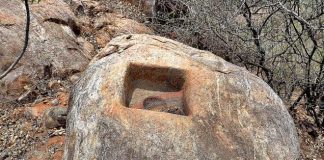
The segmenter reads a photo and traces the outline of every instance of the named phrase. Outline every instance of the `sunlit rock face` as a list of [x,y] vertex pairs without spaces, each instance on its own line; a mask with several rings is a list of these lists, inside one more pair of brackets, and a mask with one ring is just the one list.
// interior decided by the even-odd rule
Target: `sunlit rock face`
[[299,155],[299,148],[298,139],[293,121],[281,100],[265,82],[243,69],[225,61],[209,52],[198,50],[168,39],[156,36],[142,35],[125,35],[113,39],[93,60],[83,76],[74,87],[70,99],[68,113],[66,142],[64,159],[203,159],[297,159]]
[[[29,42],[27,50],[23,57],[13,71],[12,71],[3,79],[2,86],[0,83],[0,99],[2,94],[6,97],[17,98],[25,92],[24,86],[31,85],[37,80],[42,78],[46,78],[45,74],[52,74],[47,76],[52,76],[61,78],[65,78],[74,73],[82,71],[87,67],[89,60],[85,57],[85,53],[82,48],[77,42],[77,38],[79,31],[75,21],[75,16],[66,3],[62,0],[46,0],[39,3],[30,4],[30,8],[31,20],[29,36]],[[24,2],[19,0],[0,0],[0,70],[0,74],[4,72],[12,63],[21,52],[24,44],[26,19],[26,12],[24,6]]]

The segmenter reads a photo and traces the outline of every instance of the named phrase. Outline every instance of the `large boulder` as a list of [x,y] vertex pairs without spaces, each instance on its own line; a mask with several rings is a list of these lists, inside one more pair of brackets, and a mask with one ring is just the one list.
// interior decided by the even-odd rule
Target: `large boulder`
[[[84,55],[82,48],[77,42],[77,36],[79,33],[79,29],[75,21],[75,16],[66,3],[62,0],[43,0],[39,3],[35,3],[31,5],[31,14],[30,37],[27,51],[24,56],[13,71],[8,74],[3,80],[1,87],[0,96],[3,94],[16,98],[24,92],[24,86],[33,84],[32,83],[37,79],[50,76],[65,77],[76,72],[83,71],[88,64],[89,60]],[[1,0],[0,11],[0,73],[4,72],[20,53],[23,47],[25,30],[25,19],[26,15],[24,6],[22,1],[18,0]]]
[[86,70],[83,76],[74,87],[70,99],[68,111],[67,130],[64,159],[297,159],[299,155],[299,145],[296,130],[292,119],[282,101],[266,83],[244,69],[227,62],[209,52],[198,50],[168,39],[156,36],[142,35],[125,35],[113,39],[93,61],[91,66]]

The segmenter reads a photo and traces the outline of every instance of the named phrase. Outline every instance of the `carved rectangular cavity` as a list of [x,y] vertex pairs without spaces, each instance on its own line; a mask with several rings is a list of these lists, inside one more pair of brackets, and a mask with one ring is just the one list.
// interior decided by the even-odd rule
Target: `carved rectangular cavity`
[[173,68],[169,68],[157,66],[148,66],[137,64],[130,64],[128,68],[124,83],[124,96],[125,94],[124,100],[125,106],[130,108],[143,109],[155,111],[160,112],[164,112],[181,115],[187,115],[186,107],[184,100],[183,88],[185,80],[184,75],[184,71],[177,69]]

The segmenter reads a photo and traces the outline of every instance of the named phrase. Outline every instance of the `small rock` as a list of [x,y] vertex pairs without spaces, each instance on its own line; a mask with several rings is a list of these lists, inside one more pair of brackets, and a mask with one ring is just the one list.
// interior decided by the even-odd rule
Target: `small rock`
[[40,116],[44,113],[44,111],[53,106],[51,105],[50,104],[41,102],[42,103],[38,103],[34,105],[31,107],[27,107],[26,110],[26,115],[36,118]]
[[67,92],[60,92],[57,94],[57,98],[59,101],[61,106],[67,106],[68,105],[69,95]]
[[67,92],[67,89],[63,87],[60,87],[58,90],[58,91],[63,92]]
[[98,21],[94,23],[94,28],[98,30],[106,26],[107,24],[108,26],[108,22],[100,21]]
[[13,151],[13,156],[17,156],[19,154],[15,151]]
[[91,59],[94,55],[95,48],[90,42],[86,41],[83,43],[83,47],[84,51],[85,51],[89,54],[90,58]]
[[49,129],[61,127],[65,127],[67,112],[67,108],[63,107],[52,107],[54,108],[50,108],[44,112],[43,119],[43,120],[45,127]]
[[74,83],[75,82],[80,78],[80,77],[76,75],[73,75],[69,77],[69,80]]
[[51,103],[53,106],[57,106],[59,103],[58,99],[55,99],[51,101]]
[[78,43],[81,44],[85,42],[85,39],[82,37],[78,37],[77,40]]
[[53,90],[57,90],[61,88],[62,86],[61,85],[61,81],[59,80],[52,80],[54,81],[50,81],[48,84],[48,87]]
[[96,36],[96,41],[99,46],[100,47],[102,48],[106,46],[106,45],[111,39],[111,37],[108,33],[104,32],[98,32],[98,34]]

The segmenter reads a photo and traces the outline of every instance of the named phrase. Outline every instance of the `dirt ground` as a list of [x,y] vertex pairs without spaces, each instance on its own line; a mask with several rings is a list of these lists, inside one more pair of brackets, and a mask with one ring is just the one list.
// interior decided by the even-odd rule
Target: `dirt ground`
[[[53,81],[48,81],[47,85],[43,84],[38,86],[38,88],[32,91],[37,98],[31,102],[28,101],[28,97],[26,97],[26,101],[9,101],[5,99],[0,99],[0,160],[5,159],[32,159],[36,160],[47,159],[62,159],[64,146],[64,142],[65,128],[60,127],[51,129],[46,128],[43,121],[47,118],[46,111],[52,108],[59,107],[67,107],[68,103],[68,89],[62,84],[56,84],[56,88],[48,88],[49,84],[53,84]],[[41,89],[40,88],[45,86],[45,88]]]

